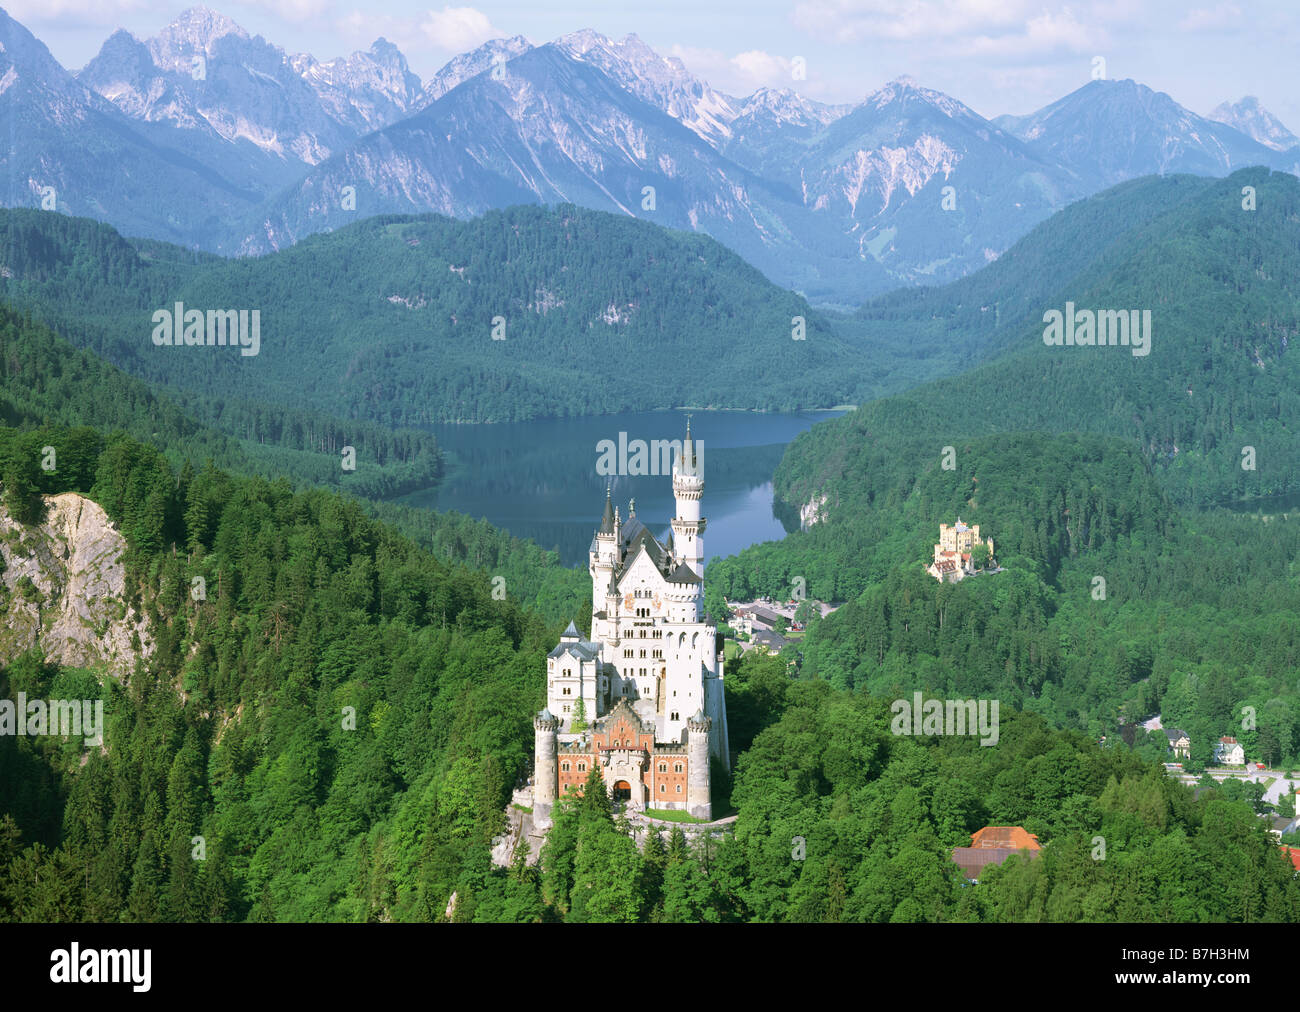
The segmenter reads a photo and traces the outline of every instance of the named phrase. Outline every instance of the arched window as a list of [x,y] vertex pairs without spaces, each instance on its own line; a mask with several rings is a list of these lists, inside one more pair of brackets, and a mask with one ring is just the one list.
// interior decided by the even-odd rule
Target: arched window
[[570,762],[564,762],[560,765],[563,772],[570,772]]
[[660,763],[657,770],[661,773],[666,773],[668,768],[666,763]]
[[674,772],[679,774],[683,772],[683,764],[679,762],[674,764]]
[[577,772],[586,772],[586,762],[579,762],[577,765]]
[[660,784],[660,789],[661,793],[666,791],[666,785],[662,784]]
[[682,793],[682,788],[681,784],[677,784],[676,787],[676,793]]

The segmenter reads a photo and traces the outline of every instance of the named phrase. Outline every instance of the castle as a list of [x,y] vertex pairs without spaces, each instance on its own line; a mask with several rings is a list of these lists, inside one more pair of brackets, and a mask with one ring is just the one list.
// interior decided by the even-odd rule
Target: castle
[[711,819],[710,760],[730,766],[723,678],[723,648],[715,626],[702,617],[705,519],[699,513],[704,483],[689,423],[671,474],[677,512],[663,545],[637,518],[633,499],[625,520],[607,493],[603,516],[589,548],[589,570],[592,580],[591,640],[585,640],[572,621],[547,659],[547,705],[535,718],[534,825],[549,827],[555,798],[581,789],[592,769],[599,769],[608,791],[634,808],[683,809],[696,818]]
[[940,524],[939,542],[934,545],[934,562],[927,567],[927,572],[941,582],[957,582],[977,572],[970,555],[976,546],[987,544],[989,560],[993,558],[993,538],[981,542],[978,525],[968,526],[958,517],[955,525]]

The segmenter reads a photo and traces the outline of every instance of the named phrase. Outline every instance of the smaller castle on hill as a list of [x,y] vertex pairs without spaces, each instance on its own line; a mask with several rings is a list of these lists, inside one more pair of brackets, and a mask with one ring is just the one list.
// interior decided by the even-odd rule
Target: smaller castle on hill
[[941,582],[957,582],[980,571],[972,561],[972,553],[977,546],[987,545],[989,565],[993,563],[994,539],[981,540],[979,525],[968,526],[958,517],[955,525],[940,524],[939,542],[935,544],[933,561],[927,568],[927,572]]

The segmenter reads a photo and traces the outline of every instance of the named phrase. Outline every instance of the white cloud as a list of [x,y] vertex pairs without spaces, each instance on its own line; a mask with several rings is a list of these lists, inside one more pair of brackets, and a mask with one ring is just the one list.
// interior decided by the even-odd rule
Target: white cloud
[[441,11],[429,10],[419,27],[424,38],[436,48],[458,53],[474,49],[493,38],[506,37],[506,33],[494,27],[487,16],[475,8],[444,6]]
[[445,6],[440,10],[429,9],[421,15],[406,18],[355,10],[338,21],[341,32],[354,44],[369,42],[381,35],[398,45],[404,52],[433,50],[445,55],[457,55],[474,49],[493,38],[505,37],[509,34],[494,27],[486,15],[474,8]]
[[757,86],[782,87],[790,87],[792,79],[792,59],[776,56],[760,50],[751,50],[736,55],[729,60],[730,64],[739,75],[751,81]]
[[685,46],[678,44],[671,47],[668,54],[682,60],[688,71],[723,92],[744,96],[764,86],[783,89],[798,88],[803,91],[806,82],[796,82],[793,76],[793,58],[775,55],[762,50],[750,50],[730,56],[720,50]]
[[1080,23],[1069,9],[1065,9],[1058,17],[1046,12],[1027,21],[1021,32],[998,36],[982,35],[972,39],[966,51],[984,55],[994,55],[1005,58],[1025,57],[1030,60],[1036,60],[1055,52],[1083,53],[1096,51],[1107,43],[1105,32]]

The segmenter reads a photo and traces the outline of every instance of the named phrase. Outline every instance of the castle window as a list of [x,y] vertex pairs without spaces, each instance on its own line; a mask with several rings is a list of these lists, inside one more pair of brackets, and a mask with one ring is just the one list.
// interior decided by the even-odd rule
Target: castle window
[[666,785],[662,784],[660,784],[660,791],[662,792],[666,792]]
[[571,709],[571,707],[567,704],[563,706],[563,712],[565,713],[569,713]]
[[679,762],[674,764],[674,772],[679,774],[683,772],[683,764]]
[[668,768],[666,763],[660,763],[658,768],[660,773],[666,773]]
[[569,772],[570,768],[570,763],[566,761],[561,764],[561,768],[563,772]]
[[579,762],[577,765],[577,772],[586,772],[586,762]]
[[676,786],[676,793],[682,793],[682,787],[679,783]]

